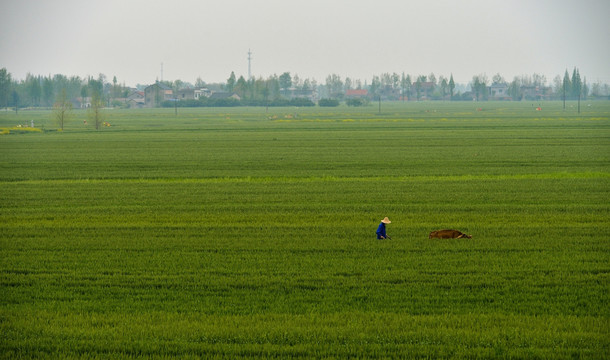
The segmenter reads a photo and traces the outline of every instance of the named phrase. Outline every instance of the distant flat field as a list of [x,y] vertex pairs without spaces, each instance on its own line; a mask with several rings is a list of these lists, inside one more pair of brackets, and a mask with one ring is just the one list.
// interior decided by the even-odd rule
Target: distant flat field
[[[564,112],[562,102],[384,103],[361,108],[236,108],[104,110],[106,126],[96,132],[83,110],[76,111],[60,132],[51,111],[0,112],[0,150],[0,358],[96,357],[119,358],[353,357],[358,358],[460,357],[507,358],[607,358],[610,345],[610,102],[594,102],[568,103]],[[472,239],[427,239],[430,231],[455,228],[471,235]],[[376,241],[375,230],[385,215],[393,222],[386,227],[392,240]],[[22,130],[33,121],[38,131]]]

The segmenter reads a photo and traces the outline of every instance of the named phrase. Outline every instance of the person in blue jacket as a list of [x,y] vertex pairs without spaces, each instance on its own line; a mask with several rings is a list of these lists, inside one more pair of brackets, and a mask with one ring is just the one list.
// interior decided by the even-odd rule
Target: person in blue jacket
[[377,236],[377,239],[391,239],[391,237],[387,236],[386,231],[386,224],[388,224],[392,222],[387,218],[389,217],[385,217],[380,223],[378,227],[376,232]]

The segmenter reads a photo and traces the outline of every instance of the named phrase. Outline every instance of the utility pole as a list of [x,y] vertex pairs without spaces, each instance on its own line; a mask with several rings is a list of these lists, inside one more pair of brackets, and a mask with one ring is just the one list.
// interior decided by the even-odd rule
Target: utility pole
[[563,88],[563,111],[565,111],[566,92],[566,83],[564,79]]
[[252,53],[249,48],[248,53],[248,80],[252,78],[251,71],[251,55]]

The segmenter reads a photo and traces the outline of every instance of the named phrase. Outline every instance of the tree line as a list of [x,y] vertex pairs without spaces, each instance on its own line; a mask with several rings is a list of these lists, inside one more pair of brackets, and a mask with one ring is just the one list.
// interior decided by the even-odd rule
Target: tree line
[[[349,89],[368,89],[369,97],[390,100],[480,100],[488,100],[494,97],[490,92],[490,86],[504,86],[507,94],[501,100],[538,100],[531,98],[537,96],[550,100],[573,99],[608,98],[610,91],[608,84],[603,84],[599,82],[589,85],[585,78],[581,78],[579,70],[574,68],[571,77],[567,69],[563,78],[557,75],[549,85],[545,76],[539,74],[516,76],[510,82],[504,79],[500,74],[496,74],[490,79],[484,74],[474,75],[467,87],[461,86],[459,90],[452,74],[448,77],[441,75],[437,77],[435,74],[412,76],[408,74],[386,73],[373,77],[370,84],[348,78],[343,79],[338,75],[334,74],[327,77],[322,89],[328,98],[344,99]],[[536,91],[527,91],[531,89]]]
[[0,68],[0,107],[52,107],[59,97],[65,97],[69,99],[97,97],[106,106],[112,106],[112,100],[127,97],[129,90],[124,84],[119,84],[115,76],[111,82],[107,81],[106,75],[101,74],[96,78],[91,77],[83,78],[76,76],[68,76],[60,74],[45,76],[27,73],[25,79],[19,80],[13,78],[6,68]]
[[[302,78],[297,75],[292,76],[289,71],[278,75],[246,79],[243,75],[238,78],[232,71],[226,82],[219,85],[222,90],[237,94],[242,99],[238,102],[243,105],[255,105],[280,106],[288,104],[284,100],[296,97],[308,97],[312,91],[318,99],[344,101],[349,105],[357,106],[368,103],[368,100],[440,100],[450,100],[483,101],[491,98],[499,99],[489,92],[491,86],[505,86],[505,96],[501,97],[502,100],[548,100],[602,98],[608,98],[610,90],[607,84],[596,83],[589,87],[585,79],[581,79],[578,68],[574,68],[571,77],[567,70],[562,80],[559,75],[555,77],[552,84],[547,84],[546,76],[538,74],[518,76],[508,83],[499,73],[489,79],[485,74],[475,75],[469,84],[470,88],[456,84],[452,74],[448,77],[441,75],[436,78],[435,74],[412,76],[408,74],[386,73],[373,76],[370,82],[348,77],[343,78],[337,74],[331,74],[327,76],[324,83],[319,83],[314,79]],[[367,90],[368,95],[355,99],[348,94],[349,90],[363,90]],[[197,106],[213,106],[214,102],[203,100]],[[323,105],[335,103],[323,101]],[[172,86],[171,82],[165,85]]]
[[[286,72],[276,75],[247,79],[232,72],[224,83],[206,83],[200,78],[193,84],[179,80],[162,82],[176,91],[191,87],[207,87],[213,90],[230,92],[239,95],[238,105],[278,106],[293,105],[295,98],[322,99],[348,102],[352,105],[366,104],[370,100],[410,101],[429,100],[487,100],[494,97],[489,87],[500,85],[506,88],[505,100],[529,100],[535,97],[551,100],[593,99],[608,98],[610,91],[608,84],[595,83],[589,84],[585,77],[581,77],[579,70],[575,67],[571,73],[567,69],[562,77],[558,75],[549,83],[544,75],[537,74],[514,77],[512,81],[505,80],[499,73],[490,79],[484,74],[475,75],[467,86],[456,84],[453,77],[433,74],[412,76],[408,74],[388,73],[373,76],[370,81],[332,74],[328,75],[323,83]],[[78,98],[93,98],[102,106],[125,106],[124,100],[134,89],[121,84],[114,76],[110,82],[102,73],[96,78],[90,77],[68,76],[60,74],[46,76],[29,74],[23,79],[13,79],[7,68],[0,68],[0,108],[51,107],[62,97],[72,100]],[[212,101],[204,99],[196,103],[190,102],[191,106],[236,106],[234,100]],[[356,101],[347,96],[348,90],[367,90],[367,95]],[[187,101],[180,106],[189,106]],[[309,106],[303,101],[300,106]],[[140,91],[144,85],[138,85]]]

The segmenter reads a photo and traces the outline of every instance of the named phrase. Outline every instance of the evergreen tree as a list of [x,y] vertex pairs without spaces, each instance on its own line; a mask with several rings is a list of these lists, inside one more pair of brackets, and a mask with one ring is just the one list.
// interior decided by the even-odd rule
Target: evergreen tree
[[267,81],[267,82],[269,90],[269,97],[272,99],[276,99],[280,98],[280,86],[278,76],[274,74],[272,77],[271,75]]
[[7,68],[1,68],[0,71],[0,106],[7,108],[9,103],[11,84],[11,74],[7,72]]
[[410,98],[411,86],[412,88],[411,77],[407,73],[406,77],[403,71],[400,81],[400,85],[402,92],[402,100],[409,100]]
[[52,78],[50,76],[48,77],[44,77],[42,81],[42,93],[44,102],[44,106],[51,106],[53,102],[53,99],[55,95],[54,86]]
[[455,85],[455,83],[452,74],[451,74],[449,82],[450,96],[451,100],[453,100]]
[[521,85],[521,81],[518,77],[514,77],[513,81],[509,84],[508,88],[508,92],[511,97],[513,101],[518,101],[522,100]]
[[29,73],[28,73],[25,80],[26,86],[27,95],[29,96],[30,104],[34,106],[40,105],[40,101],[42,92],[40,81],[41,82],[40,76],[35,76]]
[[242,98],[245,98],[247,93],[248,88],[248,84],[243,76],[240,76],[236,83],[234,88],[233,89],[234,92]]
[[448,83],[447,79],[443,76],[441,76],[443,75],[439,76],[439,87],[441,98],[444,99],[447,93]]
[[581,93],[582,88],[582,84],[579,72],[577,68],[574,68],[572,77],[571,82],[571,95],[574,99],[578,98]]
[[236,84],[236,77],[234,72],[232,71],[229,78],[227,79],[226,90],[229,92],[233,92]]
[[563,80],[563,92],[562,97],[565,102],[566,98],[566,97],[570,95],[572,90],[571,82],[570,79],[568,71],[566,69]]
[[291,76],[289,72],[284,72],[284,73],[280,75],[279,80],[280,88],[283,89],[287,89],[291,88],[292,84],[292,80]]

